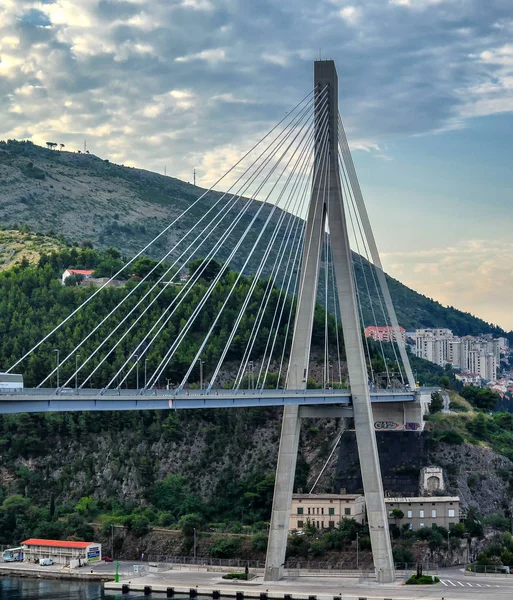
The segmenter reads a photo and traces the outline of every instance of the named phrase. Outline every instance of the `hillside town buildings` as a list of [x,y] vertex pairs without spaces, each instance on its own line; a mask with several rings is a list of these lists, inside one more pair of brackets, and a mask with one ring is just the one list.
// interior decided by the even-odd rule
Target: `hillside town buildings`
[[485,334],[478,337],[472,336],[465,336],[461,337],[454,335],[450,329],[442,328],[432,328],[430,329],[417,329],[415,333],[415,347],[416,355],[440,366],[451,365],[455,369],[461,371],[463,384],[477,384],[483,381],[490,381],[495,379],[500,365],[500,356],[507,351],[509,341],[505,338],[496,339],[490,334]]
[[[365,335],[367,338],[371,338],[376,341],[383,341],[385,342],[396,341],[394,332],[393,327],[389,326],[369,326],[365,328]],[[404,346],[406,343],[406,333],[403,327],[399,326],[400,337],[400,341]]]

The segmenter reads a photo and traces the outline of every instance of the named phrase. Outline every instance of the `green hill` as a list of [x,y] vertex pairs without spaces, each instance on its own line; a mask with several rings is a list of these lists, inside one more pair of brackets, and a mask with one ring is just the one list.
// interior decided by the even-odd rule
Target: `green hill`
[[[28,225],[34,232],[56,235],[74,244],[88,239],[98,248],[114,246],[128,256],[137,252],[205,191],[180,180],[143,170],[116,165],[92,155],[49,150],[30,143],[11,140],[0,144],[0,225],[6,227]],[[459,335],[484,333],[505,334],[502,329],[472,315],[441,304],[408,288],[395,279],[388,278],[399,322],[404,328],[429,327],[448,327]],[[220,195],[212,191],[195,208],[151,248],[154,257],[162,255],[194,222]],[[242,220],[228,244],[219,255],[220,259],[226,258],[233,247],[238,234],[247,226],[257,209],[258,202]],[[245,250],[253,245],[258,231],[270,212],[266,206],[257,219],[253,233],[246,238],[239,255],[245,258]],[[365,323],[371,325],[374,321],[368,296],[361,294]],[[360,290],[364,290],[363,271],[369,269],[369,264],[356,260],[355,265]],[[240,269],[243,258],[233,260],[233,268]],[[203,257],[211,246],[206,243],[202,249]],[[257,260],[249,264],[249,271],[256,268]],[[377,314],[378,325],[383,323],[378,309]],[[323,301],[321,281],[319,299]]]

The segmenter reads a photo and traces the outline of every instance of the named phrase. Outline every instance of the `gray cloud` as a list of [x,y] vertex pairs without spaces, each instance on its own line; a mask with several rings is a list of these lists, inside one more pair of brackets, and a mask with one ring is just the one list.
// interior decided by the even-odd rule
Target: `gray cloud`
[[25,0],[6,0],[0,8],[0,104],[3,108],[0,124],[0,137],[30,138],[41,144],[52,137],[79,149],[85,136],[93,152],[116,161],[168,172],[187,178],[195,165],[204,183],[216,178],[211,169],[229,167],[229,160],[286,113],[311,88],[312,62],[321,50],[324,56],[336,59],[340,78],[341,108],[350,136],[358,145],[379,149],[389,138],[463,126],[468,117],[512,111],[511,86],[513,75],[510,40],[513,29],[510,0],[367,0],[357,3],[344,0],[296,0],[241,2],[234,0],[58,0],[44,3]]

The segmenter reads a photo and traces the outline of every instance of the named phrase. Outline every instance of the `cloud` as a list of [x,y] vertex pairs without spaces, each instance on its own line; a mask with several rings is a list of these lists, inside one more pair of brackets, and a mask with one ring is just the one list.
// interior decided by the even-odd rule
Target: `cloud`
[[420,251],[384,253],[382,256],[385,268],[390,275],[397,277],[405,284],[428,296],[436,299],[441,302],[472,313],[491,322],[496,323],[506,329],[513,329],[513,318],[510,299],[513,295],[513,279],[511,269],[507,267],[513,263],[513,243],[507,238],[492,241],[481,239],[468,240],[454,245],[440,246]]
[[390,139],[463,127],[469,118],[513,111],[512,23],[509,3],[499,0],[485,2],[450,0],[318,0],[257,0],[245,3],[228,0],[64,0],[37,2],[33,0],[4,0],[0,5],[0,102],[3,108],[0,124],[0,138],[21,137],[37,141],[54,138],[71,149],[81,147],[85,135],[91,151],[106,158],[175,174],[187,174],[197,167],[200,181],[214,181],[223,167],[277,122],[312,87],[312,61],[321,54],[336,59],[340,82],[340,108],[352,148],[385,160],[391,160]]

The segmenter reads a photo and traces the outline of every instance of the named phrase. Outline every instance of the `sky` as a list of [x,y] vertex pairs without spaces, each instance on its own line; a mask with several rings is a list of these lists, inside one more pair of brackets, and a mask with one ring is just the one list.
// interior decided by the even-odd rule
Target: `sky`
[[513,241],[510,233],[513,225],[513,10],[511,0],[149,0],[1,0],[0,5],[0,139],[28,139],[42,145],[49,140],[65,144],[67,150],[81,150],[85,138],[90,152],[112,161],[172,175],[190,181],[195,167],[199,184],[208,186],[263,134],[285,115],[312,88],[312,61],[320,57],[335,59],[339,77],[340,109],[386,271],[421,293],[513,330]]

